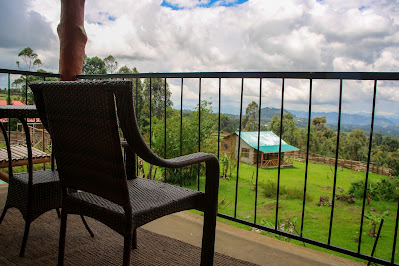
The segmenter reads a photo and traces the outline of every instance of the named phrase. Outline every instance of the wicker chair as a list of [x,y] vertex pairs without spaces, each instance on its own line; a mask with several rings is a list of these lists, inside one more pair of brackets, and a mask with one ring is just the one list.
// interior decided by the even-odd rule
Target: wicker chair
[[[47,117],[55,149],[55,154],[63,190],[70,188],[80,191],[64,195],[62,206],[59,253],[59,265],[63,265],[65,244],[67,214],[79,214],[92,217],[116,231],[124,237],[123,265],[130,265],[130,247],[137,248],[136,229],[142,225],[166,215],[188,209],[197,209],[204,212],[204,220],[201,259],[201,265],[212,265],[213,261],[219,178],[219,164],[216,156],[204,153],[197,153],[172,159],[163,159],[154,154],[145,143],[139,131],[134,112],[132,93],[132,83],[128,81],[108,81],[88,82],[77,81],[73,82],[40,82],[31,85],[40,116]],[[178,168],[202,162],[206,162],[206,179],[205,192],[195,191],[139,177],[135,175],[136,154],[151,164],[163,167]],[[118,122],[128,146],[125,150],[127,152],[126,169],[124,164],[120,142]]]
[[[13,208],[17,208],[21,213],[25,221],[25,228],[19,256],[23,258],[29,234],[30,224],[37,218],[44,213],[53,209],[57,210],[58,217],[60,217],[59,210],[62,203],[62,191],[58,173],[55,169],[54,164],[54,160],[52,160],[51,169],[35,171],[33,171],[32,158],[32,151],[29,130],[25,118],[30,117],[37,117],[36,107],[32,106],[3,106],[0,111],[0,117],[17,117],[22,123],[26,137],[28,156],[28,172],[20,173],[13,173],[12,156],[9,141],[6,130],[1,122],[0,125],[6,144],[8,156],[9,167],[9,180],[7,198],[0,220],[1,224],[8,209]],[[87,224],[83,216],[81,216],[83,222],[86,228],[92,237],[94,236]]]

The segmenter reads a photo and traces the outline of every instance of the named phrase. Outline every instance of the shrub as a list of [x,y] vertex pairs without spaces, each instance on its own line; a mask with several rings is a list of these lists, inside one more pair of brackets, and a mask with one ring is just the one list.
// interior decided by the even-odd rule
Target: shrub
[[[397,188],[399,184],[396,179],[393,180],[386,177],[381,180],[375,183],[371,182],[368,183],[368,187],[366,193],[367,196],[374,200],[377,200],[395,201],[399,199],[399,192]],[[361,181],[355,182],[351,184],[351,188],[349,189],[349,193],[355,195],[355,197],[362,199],[364,194],[364,187],[365,183],[362,179]]]
[[[304,191],[305,190],[294,187],[296,188],[288,188],[285,186],[280,185],[279,194],[283,199],[296,199],[303,200],[303,195]],[[263,190],[265,196],[270,198],[278,196],[277,195],[277,183],[269,180],[264,183],[261,183],[260,186]],[[306,198],[307,201],[312,201],[312,198],[307,193]]]
[[[264,183],[261,183],[260,186],[263,190],[265,196],[270,198],[271,197],[276,197],[277,195],[277,183],[269,180]],[[286,187],[284,186],[280,186],[280,192],[279,190],[280,195],[281,195],[285,194],[286,190]]]

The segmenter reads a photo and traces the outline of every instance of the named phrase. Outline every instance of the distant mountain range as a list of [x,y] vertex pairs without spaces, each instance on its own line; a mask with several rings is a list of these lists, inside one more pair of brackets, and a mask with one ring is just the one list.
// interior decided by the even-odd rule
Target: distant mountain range
[[[357,128],[369,133],[371,121],[371,114],[361,113],[353,114],[341,113],[341,132],[350,132]],[[399,137],[399,118],[397,117],[376,116],[374,122],[374,133],[378,133],[395,137]],[[338,112],[312,112],[311,118],[326,116],[327,122],[327,126],[335,131],[337,130],[338,120]],[[293,116],[295,125],[301,128],[307,127],[308,121],[308,112],[295,110],[284,110],[284,114],[291,113]],[[280,117],[282,109],[266,107],[261,109],[261,122],[264,126],[271,122],[274,115]],[[239,115],[231,114],[225,114],[230,118],[234,128],[239,128]],[[188,113],[192,111],[186,110],[182,113]]]
[[[368,134],[370,129],[371,121],[371,115],[364,113],[353,114],[341,113],[341,130],[344,132],[350,132],[357,128],[363,130]],[[399,118],[396,117],[375,116],[374,123],[374,133],[379,133],[385,135],[390,135],[394,137],[399,137]],[[312,112],[311,118],[318,117],[326,116],[327,122],[327,126],[331,128],[336,131],[338,123],[338,112]],[[290,110],[285,110],[289,112],[294,115],[294,120],[298,127],[303,127],[307,125],[308,116],[308,112],[304,111]]]
[[[365,114],[353,114],[341,113],[341,125],[357,125],[361,126],[370,125],[371,121],[371,115]],[[375,116],[374,123],[375,126],[386,127],[395,126],[393,125],[399,124],[399,119],[392,118],[388,118],[383,116]],[[325,116],[327,120],[327,124],[338,124],[338,112],[312,112],[312,119],[315,117],[320,117]],[[308,112],[292,110],[287,111],[291,113],[297,117],[304,118],[308,119]]]
[[[350,132],[357,128],[369,133],[371,121],[371,114],[361,113],[353,114],[341,113],[341,131]],[[383,134],[384,135],[390,135],[395,137],[399,137],[399,118],[397,117],[375,116],[374,123],[374,132]],[[312,112],[311,118],[326,116],[327,122],[327,126],[337,131],[338,119],[338,112]],[[284,110],[284,114],[291,113],[294,117],[295,124],[299,127],[307,127],[308,116],[308,112],[304,111],[290,110]],[[272,108],[266,107],[261,110],[262,117],[261,118],[262,122],[267,123],[271,121],[274,115],[280,116],[281,110],[277,108]]]

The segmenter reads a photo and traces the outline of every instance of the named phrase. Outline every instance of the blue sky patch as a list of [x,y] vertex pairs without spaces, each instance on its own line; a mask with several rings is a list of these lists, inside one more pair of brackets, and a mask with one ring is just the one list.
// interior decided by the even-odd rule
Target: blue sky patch
[[[235,6],[239,5],[248,1],[249,0],[210,0],[209,2],[205,3],[204,2],[206,1],[202,0],[198,0],[198,3],[194,6],[197,7],[210,8],[216,6],[227,6],[225,7]],[[178,10],[182,9],[189,8],[178,4],[174,4],[167,0],[163,0],[161,6],[168,7],[172,9],[173,10]]]

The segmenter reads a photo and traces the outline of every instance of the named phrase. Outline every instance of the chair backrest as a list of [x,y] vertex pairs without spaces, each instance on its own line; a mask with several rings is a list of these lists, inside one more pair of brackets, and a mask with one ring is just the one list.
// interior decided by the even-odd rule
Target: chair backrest
[[30,86],[34,94],[36,104],[40,117],[48,128],[53,142],[56,161],[61,183],[65,187],[85,191],[95,194],[125,207],[129,206],[129,198],[121,148],[116,111],[115,92],[119,90],[129,91],[131,96],[132,83],[128,81],[97,81],[93,82],[81,81],[71,81],[67,82],[42,82],[32,83]]

